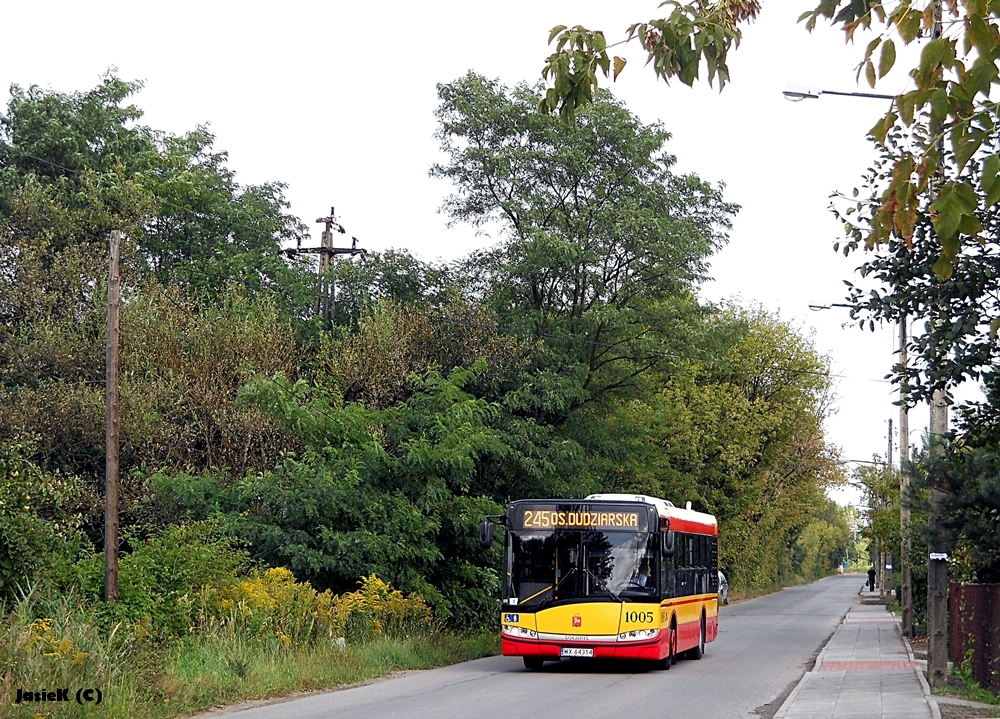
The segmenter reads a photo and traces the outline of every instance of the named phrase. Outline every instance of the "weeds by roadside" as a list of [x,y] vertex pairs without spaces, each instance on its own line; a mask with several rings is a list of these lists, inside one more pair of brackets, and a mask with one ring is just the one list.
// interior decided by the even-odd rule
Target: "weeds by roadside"
[[[431,668],[497,653],[499,641],[494,633],[458,635],[438,630],[417,596],[405,597],[371,576],[356,593],[325,598],[284,571],[269,570],[230,589],[233,605],[222,605],[216,595],[195,610],[187,606],[183,614],[199,620],[193,631],[167,642],[153,635],[144,622],[103,624],[96,605],[72,594],[54,600],[25,596],[0,620],[0,715],[15,717],[53,717],[72,719],[101,716],[110,719],[166,719],[219,705],[362,681],[400,670]],[[69,702],[17,703],[18,691],[68,691]],[[74,701],[77,689],[101,689],[102,703],[98,706]],[[352,639],[334,636],[331,629],[343,629]],[[329,612],[317,623],[316,608]]]

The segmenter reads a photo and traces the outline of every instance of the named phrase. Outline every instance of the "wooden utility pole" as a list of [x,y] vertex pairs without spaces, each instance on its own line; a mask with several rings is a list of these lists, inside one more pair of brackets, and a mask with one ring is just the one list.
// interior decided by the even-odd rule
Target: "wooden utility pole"
[[[909,483],[907,464],[909,459],[907,394],[901,383],[900,396],[899,460],[900,472],[900,516],[901,544],[899,562],[901,573],[900,599],[902,614],[902,630],[905,637],[913,638],[912,616],[912,576],[910,564],[911,543],[909,534],[910,510],[908,501]],[[899,337],[899,361],[902,371],[907,367],[907,345],[908,339],[907,318],[905,314],[900,318]]]
[[332,247],[334,229],[343,234],[347,233],[345,228],[337,222],[335,215],[335,208],[331,206],[331,211],[328,217],[317,218],[316,222],[326,225],[321,237],[321,246],[317,248],[303,248],[299,245],[295,250],[290,249],[285,251],[290,257],[302,253],[319,253],[317,292],[317,316],[323,317],[328,327],[335,318],[336,302],[336,291],[335,282],[332,277],[333,261],[337,255],[348,255],[352,256],[366,254],[366,250],[357,247],[358,238],[352,237],[351,247]]
[[[947,603],[948,577],[948,542],[944,527],[944,492],[938,487],[932,485],[929,492],[928,585],[927,619],[928,647],[927,681],[932,689],[943,688],[947,683],[948,624]],[[933,391],[930,409],[930,426],[929,449],[932,460],[942,457],[944,450],[943,442],[948,430],[948,407],[945,387],[939,387]],[[933,39],[941,38],[943,30],[941,0],[933,0]],[[943,167],[943,137],[938,139],[939,157],[939,174]],[[932,136],[941,134],[940,122],[932,126]],[[932,183],[931,194],[933,199],[934,187]]]
[[111,232],[108,292],[106,355],[106,472],[105,495],[105,574],[104,599],[112,603],[118,599],[118,531],[119,427],[118,380],[120,281],[119,271],[121,244],[121,234],[118,230]]
[[334,220],[334,212],[331,206],[331,215],[326,218],[319,218],[316,222],[325,222],[325,228],[321,236],[321,243],[318,270],[318,290],[317,315],[323,317],[328,324],[334,313],[331,307],[331,282],[327,277],[327,273],[332,264],[332,256],[330,252],[332,245],[332,227]]

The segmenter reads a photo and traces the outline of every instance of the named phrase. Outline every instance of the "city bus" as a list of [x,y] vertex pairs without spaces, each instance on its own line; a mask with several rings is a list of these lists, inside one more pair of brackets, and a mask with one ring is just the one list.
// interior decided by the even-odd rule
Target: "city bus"
[[506,529],[500,620],[502,655],[521,656],[527,669],[540,669],[544,662],[576,657],[646,660],[668,670],[680,655],[699,660],[718,632],[718,524],[713,515],[676,507],[666,500],[641,495],[595,494],[582,499],[522,500],[511,502],[505,515],[486,517],[480,528],[480,543],[485,549],[492,545],[494,524]]

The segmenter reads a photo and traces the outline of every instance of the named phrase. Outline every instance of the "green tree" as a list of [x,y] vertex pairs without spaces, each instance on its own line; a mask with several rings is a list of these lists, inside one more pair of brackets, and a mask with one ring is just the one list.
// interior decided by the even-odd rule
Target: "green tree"
[[227,155],[212,149],[214,138],[204,126],[178,137],[140,124],[142,110],[127,101],[141,89],[141,83],[124,81],[109,74],[94,90],[71,94],[13,85],[6,114],[0,115],[0,255],[12,263],[8,275],[20,289],[12,295],[21,302],[0,301],[0,321],[17,317],[12,313],[29,298],[16,297],[31,291],[36,308],[45,298],[71,316],[80,305],[89,308],[106,264],[107,237],[111,230],[122,230],[130,240],[126,248],[126,265],[154,275],[163,284],[177,283],[197,293],[211,295],[235,282],[249,292],[278,289],[291,292],[296,303],[307,305],[304,266],[289,263],[280,252],[283,245],[306,237],[306,227],[288,212],[280,182],[241,187],[225,164]]
[[731,344],[716,355],[687,360],[681,368],[664,379],[653,400],[655,423],[651,440],[657,450],[650,465],[662,468],[659,483],[663,495],[689,499],[720,517],[720,562],[737,586],[763,588],[793,578],[797,571],[788,548],[794,546],[801,531],[822,515],[825,488],[843,482],[835,449],[827,443],[822,424],[831,407],[832,393],[827,359],[817,354],[809,338],[761,310],[728,309],[717,321]]
[[510,89],[471,73],[456,82],[439,86],[438,137],[449,160],[432,168],[431,175],[452,180],[456,192],[445,200],[444,210],[454,222],[466,222],[478,227],[496,222],[505,237],[496,247],[471,255],[460,275],[475,278],[468,290],[475,296],[486,298],[502,323],[523,336],[545,341],[552,367],[577,383],[577,395],[568,402],[568,410],[615,394],[628,393],[647,372],[668,362],[669,353],[688,346],[701,309],[692,291],[706,275],[708,256],[724,243],[736,206],[722,201],[722,187],[713,187],[692,175],[677,175],[670,171],[676,160],[663,149],[670,135],[659,125],[646,126],[611,97],[601,95],[572,128],[534,112],[539,90],[523,85]]

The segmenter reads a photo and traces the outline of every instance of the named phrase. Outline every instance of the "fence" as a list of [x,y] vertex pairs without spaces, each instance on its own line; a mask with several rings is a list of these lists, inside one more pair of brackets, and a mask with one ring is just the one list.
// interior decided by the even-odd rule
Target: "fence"
[[990,689],[995,693],[1000,693],[1000,584],[963,584],[951,583],[949,595],[949,656],[956,664],[964,660],[968,651],[972,650],[972,669],[975,680],[982,686]]

